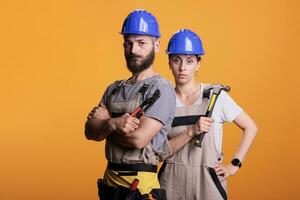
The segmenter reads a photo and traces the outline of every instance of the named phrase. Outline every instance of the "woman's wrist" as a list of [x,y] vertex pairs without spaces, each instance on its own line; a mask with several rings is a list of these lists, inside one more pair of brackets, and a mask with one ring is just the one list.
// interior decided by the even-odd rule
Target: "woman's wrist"
[[192,127],[186,129],[186,134],[190,137],[194,137],[195,135],[194,131]]

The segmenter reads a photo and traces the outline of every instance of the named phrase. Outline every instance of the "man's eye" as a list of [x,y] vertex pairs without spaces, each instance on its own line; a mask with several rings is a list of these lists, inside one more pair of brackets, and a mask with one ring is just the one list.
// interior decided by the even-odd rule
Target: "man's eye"
[[146,45],[146,42],[139,42],[139,45],[142,46]]
[[123,46],[126,48],[131,46],[131,43],[129,42],[125,42],[124,41]]

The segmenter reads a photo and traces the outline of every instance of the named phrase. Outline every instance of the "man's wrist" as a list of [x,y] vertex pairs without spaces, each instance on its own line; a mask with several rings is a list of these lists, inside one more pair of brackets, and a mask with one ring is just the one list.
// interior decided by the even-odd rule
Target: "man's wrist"
[[110,118],[106,120],[107,130],[111,133],[115,131],[115,122],[114,124],[115,120],[114,118]]

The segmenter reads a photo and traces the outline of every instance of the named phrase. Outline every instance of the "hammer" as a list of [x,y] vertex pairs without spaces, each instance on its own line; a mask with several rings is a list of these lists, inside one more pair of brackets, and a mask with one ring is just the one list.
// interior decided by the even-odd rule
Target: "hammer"
[[[218,85],[214,85],[204,90],[203,96],[207,96],[209,97],[210,92],[213,88],[213,91],[208,108],[204,117],[211,117],[212,115],[215,104],[222,90],[229,92],[230,91],[230,87],[228,86]],[[202,142],[206,132],[202,132],[204,133],[200,133],[196,138],[194,145],[201,148],[202,146]]]

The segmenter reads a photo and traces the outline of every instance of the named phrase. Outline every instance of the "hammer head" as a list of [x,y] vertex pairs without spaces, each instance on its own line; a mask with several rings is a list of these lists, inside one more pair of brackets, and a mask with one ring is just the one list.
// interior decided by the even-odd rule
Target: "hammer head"
[[216,94],[221,94],[219,93],[223,90],[229,92],[230,90],[230,86],[216,85],[213,87],[213,93]]
[[219,95],[222,90],[224,90],[228,92],[230,91],[230,87],[228,86],[224,86],[219,84],[215,84],[213,85],[208,86],[210,87],[205,88],[203,95],[203,98],[210,98],[210,92],[213,88],[213,93]]

